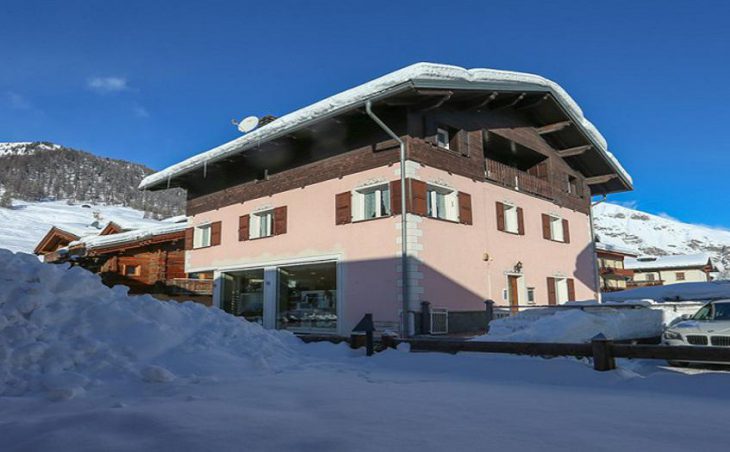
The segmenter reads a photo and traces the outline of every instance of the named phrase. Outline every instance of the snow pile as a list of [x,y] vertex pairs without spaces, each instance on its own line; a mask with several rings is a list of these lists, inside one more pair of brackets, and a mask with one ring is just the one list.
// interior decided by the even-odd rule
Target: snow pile
[[0,157],[14,155],[27,155],[32,154],[38,151],[44,151],[60,149],[60,146],[55,144],[39,142],[0,142]]
[[617,302],[635,300],[646,299],[655,301],[659,303],[663,302],[680,301],[706,301],[724,299],[730,299],[730,281],[725,280],[721,281],[701,282],[690,282],[660,286],[645,287],[615,292],[604,293],[601,298],[605,301]]
[[68,268],[40,263],[34,256],[0,250],[0,395],[18,395],[42,393],[53,399],[69,399],[93,386],[134,384],[144,382],[170,382],[193,383],[212,377],[273,372],[297,363],[300,358],[294,350],[299,341],[289,333],[263,330],[260,326],[195,303],[160,302],[149,296],[128,297],[122,285],[111,289],[101,284],[100,277],[78,267]]
[[493,84],[501,87],[509,86],[516,90],[525,86],[538,87],[551,92],[556,98],[576,119],[577,123],[596,144],[598,150],[602,152],[623,178],[630,182],[631,178],[612,153],[608,151],[606,140],[591,122],[587,120],[579,106],[561,86],[550,80],[534,74],[488,69],[467,69],[457,66],[429,63],[416,63],[335,95],[283,116],[243,136],[215,148],[189,158],[143,179],[139,187],[143,189],[162,183],[170,178],[202,166],[207,162],[218,160],[239,153],[252,146],[258,145],[261,141],[275,138],[323,117],[363,105],[363,103],[380,95],[396,92],[417,81],[426,82],[463,82],[479,84],[479,88],[484,89],[483,84]]
[[573,343],[589,342],[595,335],[602,334],[610,339],[619,340],[655,337],[661,335],[664,327],[665,317],[662,310],[651,309],[647,307],[623,308],[596,307],[581,309],[534,309],[523,311],[516,315],[492,321],[489,326],[489,333],[472,339],[478,341],[538,342]]

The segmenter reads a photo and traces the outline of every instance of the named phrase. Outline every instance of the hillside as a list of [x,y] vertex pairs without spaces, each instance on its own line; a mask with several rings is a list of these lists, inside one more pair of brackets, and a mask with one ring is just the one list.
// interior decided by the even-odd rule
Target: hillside
[[105,158],[56,144],[39,142],[23,142],[21,143],[0,143],[0,194],[7,192],[2,199],[6,203],[11,198],[32,202],[50,199],[60,199],[97,204],[120,205],[147,212],[153,216],[166,217],[182,213],[185,196],[183,191],[178,189],[156,192],[142,192],[137,189],[140,180],[155,171],[140,164],[120,160]]
[[698,225],[694,225],[609,203],[600,203],[593,208],[596,234],[601,242],[634,250],[641,254],[656,255],[692,254],[702,252],[711,253],[725,268],[730,268],[730,231]]
[[108,221],[114,221],[129,227],[142,227],[160,224],[159,221],[144,218],[144,212],[127,207],[115,206],[94,206],[87,204],[77,204],[64,201],[28,202],[19,200],[13,200],[13,208],[0,208],[0,249],[4,248],[16,252],[22,252],[31,253],[40,240],[52,226],[56,226],[80,236],[98,233]]

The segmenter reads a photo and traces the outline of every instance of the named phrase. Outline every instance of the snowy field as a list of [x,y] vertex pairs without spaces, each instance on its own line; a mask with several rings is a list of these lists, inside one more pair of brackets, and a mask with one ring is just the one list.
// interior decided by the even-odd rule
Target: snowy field
[[621,361],[617,371],[598,373],[587,362],[574,359],[548,359],[480,354],[449,355],[391,350],[370,358],[343,345],[302,343],[288,333],[271,331],[201,305],[159,302],[145,296],[128,298],[123,290],[103,287],[98,277],[83,270],[40,264],[35,257],[0,251],[0,451],[142,451],[214,451],[475,450],[726,450],[730,435],[726,428],[730,373],[700,370],[682,374],[653,361]]
[[159,221],[143,219],[143,212],[130,208],[118,206],[105,206],[93,205],[89,208],[82,207],[83,203],[69,205],[64,201],[30,202],[14,200],[12,209],[0,208],[0,248],[29,253],[33,251],[35,247],[53,225],[78,235],[98,233],[100,229],[90,226],[95,222],[94,212],[98,211],[101,216],[100,222],[102,227],[109,221],[118,221],[132,226],[139,227],[158,225]]

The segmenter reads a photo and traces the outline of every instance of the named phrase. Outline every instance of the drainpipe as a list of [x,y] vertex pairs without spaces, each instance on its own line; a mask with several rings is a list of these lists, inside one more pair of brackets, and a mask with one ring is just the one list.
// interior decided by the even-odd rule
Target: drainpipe
[[365,104],[366,112],[374,122],[390,136],[399,143],[400,149],[400,183],[401,197],[401,246],[402,304],[401,335],[404,339],[409,336],[409,321],[408,317],[409,307],[409,278],[407,238],[406,186],[405,163],[405,142],[397,135],[379,118],[372,112],[372,103],[369,99]]
[[598,262],[597,253],[595,242],[594,224],[593,217],[592,208],[597,205],[607,200],[607,195],[603,194],[601,199],[595,203],[591,203],[589,210],[589,218],[591,235],[591,239],[593,251],[592,253],[593,255],[594,277],[596,286],[595,294],[597,302],[601,303],[600,280],[600,271],[598,266]]

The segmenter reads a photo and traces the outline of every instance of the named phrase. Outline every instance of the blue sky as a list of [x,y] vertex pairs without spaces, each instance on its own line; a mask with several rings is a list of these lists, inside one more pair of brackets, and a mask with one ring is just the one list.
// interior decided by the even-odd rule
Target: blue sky
[[252,114],[282,114],[411,63],[425,61],[532,72],[558,81],[578,102],[608,140],[610,147],[635,179],[636,190],[610,199],[690,222],[730,227],[730,209],[721,209],[727,188],[726,176],[730,163],[730,144],[724,132],[730,123],[730,29],[730,4],[719,1],[618,1],[597,3],[582,1],[368,2],[219,2],[81,1],[47,2],[3,0],[0,6],[3,19],[0,36],[0,141],[46,140],[108,156],[138,161],[159,169],[239,135],[229,120]]

